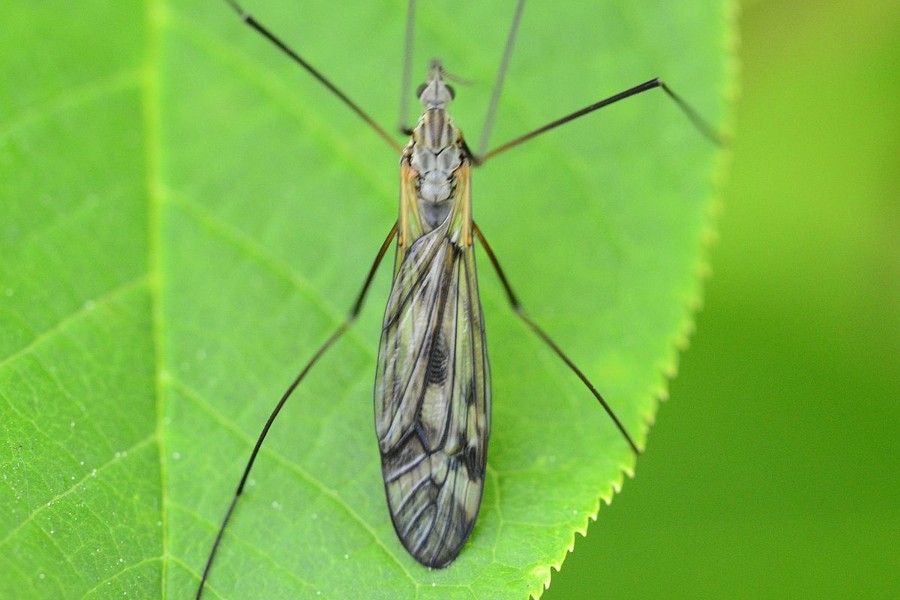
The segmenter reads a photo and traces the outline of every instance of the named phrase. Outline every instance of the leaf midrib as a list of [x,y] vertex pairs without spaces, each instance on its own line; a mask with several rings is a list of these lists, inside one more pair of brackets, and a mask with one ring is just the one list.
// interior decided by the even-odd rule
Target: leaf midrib
[[156,417],[155,435],[159,454],[160,494],[160,546],[162,558],[160,566],[160,590],[162,599],[167,597],[167,579],[169,559],[168,520],[169,507],[168,484],[166,465],[166,442],[164,426],[166,410],[164,387],[165,369],[162,293],[162,238],[163,208],[161,106],[160,72],[161,62],[161,42],[165,21],[165,8],[161,0],[148,0],[145,6],[145,32],[143,54],[144,60],[141,79],[143,118],[145,137],[145,170],[148,217],[147,248],[148,289],[150,301],[155,393]]

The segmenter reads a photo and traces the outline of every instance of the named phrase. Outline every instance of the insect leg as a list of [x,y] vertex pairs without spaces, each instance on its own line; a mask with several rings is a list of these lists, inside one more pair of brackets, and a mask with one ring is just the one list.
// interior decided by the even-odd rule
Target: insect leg
[[247,25],[259,33],[277,47],[340,99],[349,108],[361,118],[398,153],[402,152],[402,147],[358,105],[333,83],[289,46],[247,12],[234,0],[225,0]]
[[196,599],[200,600],[218,549],[228,524],[263,443],[274,421],[291,395],[315,364],[351,326],[358,316],[374,276],[398,229],[396,222],[382,244],[349,314],[341,324],[317,350],[285,391],[268,418],[257,440],[214,541],[197,590]]
[[410,0],[408,5],[404,47],[403,70],[401,80],[401,92],[398,122],[398,128],[401,134],[408,136],[412,134],[413,130],[407,121],[409,114],[409,97],[411,90],[411,73],[413,56],[414,36],[415,14],[415,0]]
[[679,107],[696,128],[713,143],[720,146],[724,144],[722,139],[711,125],[706,122],[694,109],[659,78],[654,79],[633,87],[564,116],[504,144],[480,156],[474,158],[475,162],[480,165],[497,155],[549,131],[594,111],[631,97],[656,88],[661,88]]
[[612,409],[589,379],[563,351],[555,341],[528,316],[509,283],[507,278],[496,257],[479,227],[473,223],[474,232],[484,248],[501,282],[514,313],[544,342],[550,347],[553,351],[577,376],[599,402],[630,446],[636,455],[642,452],[626,430]]
[[512,52],[524,8],[525,0],[518,0],[513,19],[504,49],[504,51],[495,81],[479,144],[477,157],[485,154],[495,115]]

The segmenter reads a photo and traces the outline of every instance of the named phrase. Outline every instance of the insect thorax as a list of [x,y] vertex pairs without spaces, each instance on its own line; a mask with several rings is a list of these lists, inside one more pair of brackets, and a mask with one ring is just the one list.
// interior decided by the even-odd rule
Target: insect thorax
[[452,120],[448,111],[442,108],[435,107],[426,109],[413,131],[412,138],[404,152],[403,158],[416,174],[416,202],[424,233],[435,229],[447,219],[457,200],[458,183],[457,170],[468,160],[463,148],[461,133]]

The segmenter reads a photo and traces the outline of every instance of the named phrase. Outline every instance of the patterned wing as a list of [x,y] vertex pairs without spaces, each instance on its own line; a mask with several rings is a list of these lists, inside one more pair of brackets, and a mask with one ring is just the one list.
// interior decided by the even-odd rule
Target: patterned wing
[[448,219],[443,225],[419,237],[400,258],[383,322],[375,389],[375,417],[388,503],[395,529],[404,546],[418,561],[429,567],[445,567],[455,559],[472,530],[482,498],[490,423],[490,384],[482,315],[478,293],[473,246],[450,223],[458,219]]

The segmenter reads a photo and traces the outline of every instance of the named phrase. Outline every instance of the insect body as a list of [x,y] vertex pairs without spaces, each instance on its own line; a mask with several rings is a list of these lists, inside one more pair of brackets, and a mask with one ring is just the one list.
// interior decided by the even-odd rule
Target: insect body
[[[325,352],[348,330],[359,314],[377,268],[396,235],[397,242],[393,284],[384,315],[375,384],[375,422],[388,507],[400,541],[414,558],[428,567],[447,567],[459,554],[473,528],[481,501],[486,470],[491,406],[490,376],[475,266],[474,239],[478,240],[496,271],[513,311],[573,372],[604,409],[635,454],[641,450],[594,385],[543,329],[527,315],[514,293],[498,261],[471,215],[471,169],[526,141],[601,108],[656,88],[661,88],[705,136],[718,143],[716,132],[660,79],[652,79],[568,114],[486,152],[486,142],[525,0],[519,0],[495,85],[479,153],[473,155],[446,109],[454,94],[439,60],[430,62],[428,77],[417,93],[424,110],[404,149],[362,109],[316,69],[232,0],[226,0],[245,22],[289,56],[361,118],[400,155],[400,214],[380,249],[351,310],[341,325],[325,340],[282,395],[262,429],[216,535],[196,595],[200,598],[225,531],[267,434],[289,397]],[[406,83],[410,59],[414,0],[410,0],[407,33],[407,58],[404,73]]]
[[401,185],[397,251],[393,285],[384,315],[375,388],[375,419],[385,487],[393,524],[403,545],[421,564],[443,568],[457,556],[475,523],[483,491],[490,423],[490,379],[475,265],[471,211],[471,157],[445,106],[452,100],[452,89],[444,82],[441,62],[431,61],[427,83],[420,88],[419,98],[425,109],[401,158]]

